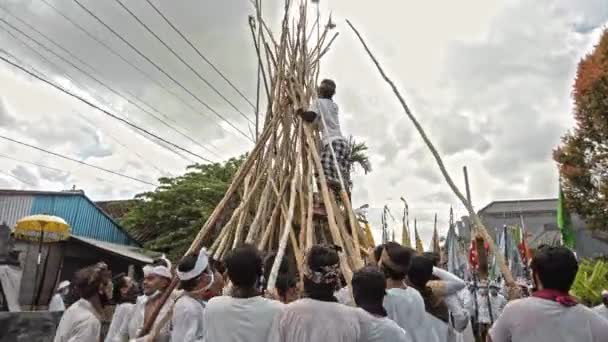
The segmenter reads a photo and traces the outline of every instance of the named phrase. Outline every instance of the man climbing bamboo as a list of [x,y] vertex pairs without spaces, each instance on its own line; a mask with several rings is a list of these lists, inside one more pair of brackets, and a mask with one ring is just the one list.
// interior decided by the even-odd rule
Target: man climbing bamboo
[[336,92],[336,83],[332,80],[328,79],[324,79],[318,88],[318,98],[314,99],[308,111],[298,110],[299,113],[305,121],[318,124],[320,128],[322,138],[321,161],[326,179],[329,187],[335,191],[340,191],[342,182],[348,192],[351,187],[349,168],[349,163],[350,145],[348,141],[342,134],[338,115],[339,111],[338,105],[332,100]]

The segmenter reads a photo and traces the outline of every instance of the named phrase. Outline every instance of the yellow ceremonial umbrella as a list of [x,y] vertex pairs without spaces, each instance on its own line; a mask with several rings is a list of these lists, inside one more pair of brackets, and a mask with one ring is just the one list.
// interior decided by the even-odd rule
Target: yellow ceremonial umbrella
[[41,243],[56,242],[66,240],[70,235],[70,226],[65,220],[57,216],[43,215],[31,215],[18,220],[13,233],[18,238]]
[[50,243],[62,241],[68,239],[70,235],[70,226],[65,220],[57,216],[45,215],[31,215],[18,220],[14,229],[13,234],[18,238],[38,243],[38,252],[34,286],[38,286],[34,300],[34,306],[39,301],[46,272],[46,264],[48,255],[44,262],[41,278],[39,283],[40,266],[42,263],[42,247],[43,243]]

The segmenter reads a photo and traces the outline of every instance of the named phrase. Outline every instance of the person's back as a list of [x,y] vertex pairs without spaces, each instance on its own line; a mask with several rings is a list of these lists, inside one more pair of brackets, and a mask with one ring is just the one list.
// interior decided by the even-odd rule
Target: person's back
[[505,308],[500,318],[493,327],[490,334],[493,342],[573,342],[608,342],[608,320],[605,320],[588,308],[579,304],[569,307],[564,306],[557,302],[534,297],[511,301]]
[[80,299],[66,310],[63,315],[56,331],[54,342],[73,342],[80,341],[84,338],[88,338],[92,336],[99,336],[101,331],[101,323],[98,316],[95,314],[95,310],[91,303],[84,299]]
[[384,307],[386,310],[389,318],[395,321],[396,323],[407,331],[419,328],[424,320],[425,309],[424,308],[424,302],[418,291],[411,287],[403,289],[401,288],[393,288],[388,290],[384,300]]
[[412,342],[411,336],[402,328],[392,320],[386,317],[376,317],[369,315],[362,320],[363,337],[362,337],[361,341],[368,342]]
[[502,314],[489,331],[488,342],[608,342],[608,322],[588,308],[579,304],[568,293],[576,276],[578,269],[578,262],[571,250],[563,247],[540,246],[531,261],[532,277],[537,291],[533,293],[531,297],[510,302],[505,308]]
[[593,310],[595,313],[608,320],[608,306],[602,304],[593,308]]
[[271,327],[276,317],[281,311],[283,304],[277,301],[267,299],[259,296],[247,298],[237,298],[226,296],[219,296],[211,299],[206,306],[204,315],[205,337],[204,341],[241,342],[267,342]]
[[334,341],[337,342],[344,342],[359,341],[361,335],[360,326],[360,318],[364,311],[335,302],[329,302],[316,300],[308,298],[303,298],[286,305],[278,317],[273,330],[273,336],[269,341],[276,342]]

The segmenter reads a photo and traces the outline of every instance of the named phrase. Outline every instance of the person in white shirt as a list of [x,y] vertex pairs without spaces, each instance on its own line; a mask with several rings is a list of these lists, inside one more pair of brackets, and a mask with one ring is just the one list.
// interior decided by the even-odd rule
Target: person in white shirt
[[564,247],[540,246],[534,256],[531,265],[536,291],[530,297],[513,301],[506,306],[502,314],[489,331],[487,342],[608,342],[608,321],[599,316],[590,309],[577,303],[575,299],[568,294],[578,270],[578,263],[572,251]]
[[338,303],[334,295],[340,281],[340,261],[338,253],[334,248],[317,245],[310,248],[305,257],[302,267],[304,292],[302,298],[285,306],[276,319],[274,324],[269,342],[297,342],[320,341],[345,342],[361,342],[361,320],[362,310]]
[[204,333],[203,317],[206,304],[203,298],[206,292],[213,284],[214,274],[209,263],[209,259],[205,250],[201,250],[198,255],[194,254],[185,256],[180,262],[177,268],[177,276],[180,281],[180,287],[184,292],[177,300],[173,309],[171,338],[171,342],[193,342],[202,341]]
[[[308,111],[300,113],[305,121],[319,123],[322,139],[322,143],[320,159],[329,188],[340,191],[340,174],[347,191],[351,185],[348,159],[350,151],[350,145],[348,141],[342,134],[340,126],[338,105],[332,100],[336,92],[336,83],[332,80],[328,79],[324,79],[318,87],[318,98],[313,101]],[[338,169],[334,166],[338,164]]]
[[220,341],[225,342],[268,342],[273,322],[281,310],[283,303],[262,297],[258,288],[259,282],[263,275],[262,259],[258,250],[252,245],[246,244],[230,251],[224,260],[228,277],[232,285],[230,296],[220,296],[212,298],[206,305],[203,318],[204,336],[203,341],[208,342]]
[[120,341],[120,337],[126,329],[139,293],[136,285],[131,278],[123,274],[116,277],[114,281],[112,301],[116,304],[114,310],[114,312],[110,326],[106,335],[105,341],[107,342]]
[[593,308],[593,311],[600,315],[608,320],[608,290],[604,290],[603,292],[602,290],[602,296],[603,304],[601,304]]
[[167,290],[172,277],[171,268],[171,263],[165,259],[157,259],[150,265],[146,265],[143,269],[144,274],[143,289],[145,297],[139,299],[132,311],[131,318],[117,341],[122,341],[126,338],[130,341],[145,341],[153,335],[156,341],[163,342],[169,341],[170,337],[170,327],[171,309],[173,305],[173,300],[167,300],[161,309],[155,320],[152,328],[148,335],[140,337],[144,324],[145,318],[155,307],[159,303],[163,292]]
[[66,280],[59,283],[58,288],[57,286],[56,292],[53,296],[49,304],[48,311],[65,311],[66,307],[65,306],[65,299],[69,292],[70,288],[70,282]]
[[362,341],[369,342],[412,342],[411,338],[407,332],[393,321],[387,317],[387,313],[383,306],[383,301],[386,294],[386,279],[383,272],[377,266],[368,266],[355,272],[352,279],[352,284],[354,300],[357,306],[366,311],[370,315],[365,315],[362,320],[362,324],[363,336]]
[[112,294],[111,272],[108,270],[107,265],[103,263],[98,264],[85,268],[77,272],[75,276],[75,287],[77,288],[81,298],[67,309],[64,313],[57,328],[54,340],[54,342],[69,342],[92,341],[100,341],[101,325],[100,316],[103,310],[104,306],[108,304]]
[[423,298],[418,291],[407,285],[405,280],[409,271],[411,260],[415,252],[410,248],[404,247],[394,242],[390,242],[379,246],[374,251],[374,255],[375,261],[384,273],[386,277],[386,283],[387,293],[383,302],[383,307],[386,309],[388,317],[394,321],[402,328],[409,333],[414,342],[428,342],[427,333],[424,327],[425,319],[425,310]]

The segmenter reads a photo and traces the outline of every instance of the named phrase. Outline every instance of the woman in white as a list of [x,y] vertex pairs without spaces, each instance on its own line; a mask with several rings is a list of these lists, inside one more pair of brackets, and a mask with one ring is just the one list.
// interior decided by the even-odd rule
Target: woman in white
[[116,305],[110,326],[106,335],[105,341],[108,342],[115,341],[122,333],[128,323],[138,295],[137,287],[131,278],[122,274],[115,279],[113,288],[114,288],[112,299]]
[[64,298],[68,295],[70,288],[70,282],[66,280],[61,282],[58,286],[56,292],[53,296],[49,304],[48,311],[65,311],[65,307]]
[[362,311],[339,303],[333,295],[339,284],[340,272],[339,256],[335,249],[318,245],[312,247],[304,258],[303,271],[303,281],[304,291],[303,298],[286,305],[275,322],[269,342],[302,342],[315,341],[354,342],[361,341],[362,336],[361,329],[361,319]]
[[213,284],[214,275],[210,265],[208,256],[205,250],[201,250],[198,255],[189,255],[183,258],[178,265],[176,274],[180,282],[180,287],[184,292],[177,300],[173,310],[171,340],[173,342],[193,342],[202,341],[204,333],[203,315],[206,304],[203,299],[206,292]]
[[263,274],[262,259],[258,250],[253,245],[243,245],[233,250],[224,258],[228,277],[232,284],[230,296],[221,296],[212,298],[205,307],[203,323],[204,329],[204,336],[203,341],[210,342],[269,342],[269,336],[273,322],[283,306],[280,302],[267,299],[261,296],[258,286]]

